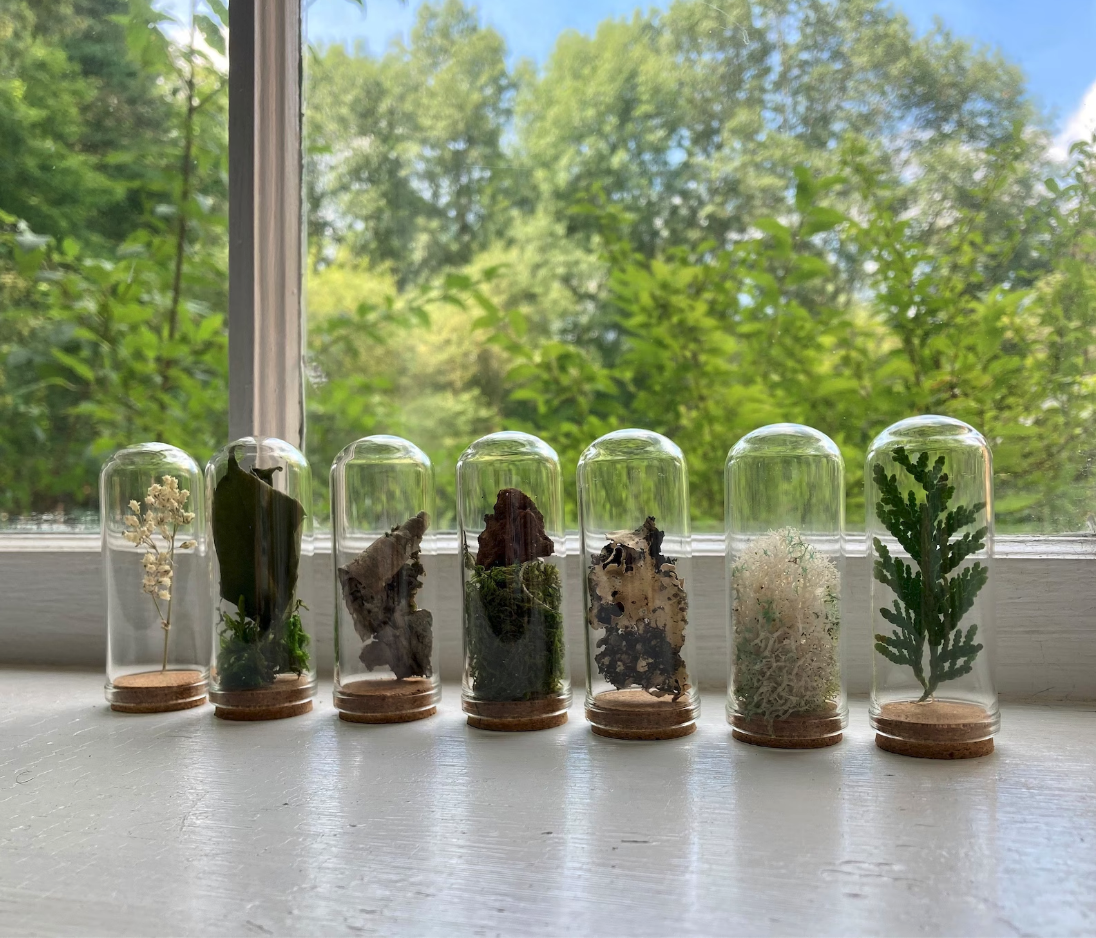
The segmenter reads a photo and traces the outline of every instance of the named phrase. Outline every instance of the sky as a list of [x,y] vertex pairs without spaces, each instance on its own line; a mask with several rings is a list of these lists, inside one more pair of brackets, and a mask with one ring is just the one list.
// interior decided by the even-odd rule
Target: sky
[[[1028,78],[1030,91],[1043,108],[1051,113],[1057,135],[1055,147],[1060,156],[1070,141],[1089,135],[1096,126],[1096,0],[920,0],[892,0],[920,32],[930,30],[938,17],[952,32],[977,44],[1000,49],[1008,59],[1020,64]],[[556,36],[569,27],[590,34],[606,17],[628,17],[637,6],[664,6],[666,1],[631,0],[475,0],[484,18],[506,38],[512,55],[542,62],[550,51]],[[309,42],[351,42],[363,38],[371,52],[381,52],[393,37],[407,34],[420,0],[410,0],[405,7],[396,0],[368,0],[365,12],[351,0],[305,0]]]

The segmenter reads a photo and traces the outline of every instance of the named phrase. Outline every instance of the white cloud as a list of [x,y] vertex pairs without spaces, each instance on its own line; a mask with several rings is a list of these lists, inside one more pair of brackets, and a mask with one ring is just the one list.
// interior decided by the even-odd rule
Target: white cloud
[[1056,160],[1063,160],[1067,158],[1070,144],[1080,139],[1088,139],[1096,129],[1096,81],[1094,81],[1085,92],[1080,104],[1070,116],[1061,132],[1055,139],[1050,149],[1050,156]]

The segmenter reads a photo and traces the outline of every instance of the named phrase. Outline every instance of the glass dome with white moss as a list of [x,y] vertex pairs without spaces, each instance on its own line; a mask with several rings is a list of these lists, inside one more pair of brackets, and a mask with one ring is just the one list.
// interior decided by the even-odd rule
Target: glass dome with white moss
[[642,740],[675,738],[693,733],[700,710],[694,672],[693,631],[689,626],[688,590],[692,583],[688,474],[683,452],[668,438],[648,430],[624,429],[603,436],[587,447],[578,464],[577,477],[585,621],[587,682],[585,709],[594,734],[616,738]]
[[839,743],[848,718],[842,665],[841,586],[844,564],[844,463],[837,445],[822,432],[796,423],[764,426],[743,437],[730,451],[725,466],[726,548],[730,666],[726,715],[736,739],[757,745],[790,749],[819,748]]
[[206,701],[209,664],[208,559],[201,471],[194,459],[180,449],[161,443],[146,443],[121,449],[104,464],[100,476],[102,553],[107,607],[107,670],[106,697],[114,710],[133,713],[173,711],[199,706]]
[[904,755],[946,759],[976,757],[992,753],[1000,716],[992,672],[993,606],[992,598],[993,500],[992,456],[985,438],[968,424],[945,416],[918,416],[891,425],[873,441],[865,462],[868,547],[872,561],[871,608],[874,657],[869,714],[879,748]]
[[218,452],[205,468],[210,534],[215,549],[212,566],[213,632],[213,662],[210,695],[218,717],[234,720],[262,720],[296,716],[311,710],[316,683],[311,587],[313,575],[312,484],[309,464],[299,450],[281,439],[248,437],[235,441]]
[[482,729],[512,731],[539,730],[565,723],[571,698],[566,658],[563,595],[564,526],[560,467],[556,452],[541,440],[524,432],[494,432],[470,445],[457,464],[457,493],[462,575],[464,668],[461,700],[470,725]]
[[434,470],[428,456],[414,444],[397,436],[378,435],[357,440],[341,451],[331,468],[331,516],[335,577],[335,668],[334,705],[344,721],[363,723],[407,722],[434,715],[440,696],[433,614],[437,584]]

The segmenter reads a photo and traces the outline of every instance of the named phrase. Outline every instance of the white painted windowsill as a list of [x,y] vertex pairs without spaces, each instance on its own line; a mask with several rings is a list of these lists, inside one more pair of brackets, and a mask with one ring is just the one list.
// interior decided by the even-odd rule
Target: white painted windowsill
[[[996,620],[992,646],[998,690],[1007,697],[1048,700],[1096,701],[1096,537],[999,537],[996,541],[992,587]],[[98,535],[7,534],[0,537],[0,664],[103,667],[105,659],[105,607]],[[696,675],[702,689],[725,688],[727,667],[725,577],[722,536],[702,535],[694,537],[693,583],[689,585],[690,627],[696,629]],[[871,570],[863,538],[849,538],[850,555],[859,544],[860,556],[849,556],[843,588],[845,676],[850,693],[866,693],[870,686],[872,651],[869,596]],[[459,562],[455,535],[443,536],[437,609],[433,610],[443,680],[458,680],[461,670]],[[329,538],[321,536],[316,539],[311,606],[316,633],[316,659],[321,674],[331,674],[333,656],[334,583]],[[585,675],[578,538],[569,536],[564,571],[569,664],[575,686],[581,688]]]
[[705,695],[699,731],[685,740],[626,744],[592,736],[577,703],[566,726],[533,734],[492,734],[465,726],[456,688],[447,684],[437,718],[383,728],[341,724],[330,706],[330,684],[322,684],[313,714],[259,725],[216,721],[210,708],[138,717],[110,713],[99,674],[10,668],[0,672],[0,801],[5,822],[0,842],[0,934],[359,935],[1092,934],[1096,928],[1096,715],[1091,707],[1005,704],[995,755],[952,764],[892,756],[874,747],[863,701],[853,700],[846,740],[829,750],[781,753],[732,741],[718,695]]

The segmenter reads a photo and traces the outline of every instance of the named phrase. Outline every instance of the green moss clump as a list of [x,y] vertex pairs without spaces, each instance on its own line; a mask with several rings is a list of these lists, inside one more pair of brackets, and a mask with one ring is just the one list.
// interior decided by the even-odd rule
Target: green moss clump
[[292,673],[299,675],[309,668],[310,660],[308,649],[309,637],[304,630],[299,611],[304,602],[297,600],[290,612],[279,625],[263,631],[258,622],[242,613],[235,615],[222,611],[217,662],[218,682],[221,689],[229,691],[252,690],[272,684],[278,675]]
[[465,589],[465,633],[468,668],[476,699],[496,702],[523,701],[550,697],[561,693],[565,672],[565,650],[561,576],[556,567],[542,560],[486,568],[476,565],[469,554],[466,558],[469,574]]

